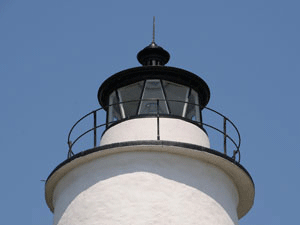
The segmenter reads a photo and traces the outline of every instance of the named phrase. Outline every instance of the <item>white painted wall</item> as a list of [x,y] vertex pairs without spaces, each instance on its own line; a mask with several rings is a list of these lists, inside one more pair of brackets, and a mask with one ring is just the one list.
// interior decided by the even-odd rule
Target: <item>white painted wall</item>
[[[157,118],[138,118],[125,121],[113,126],[106,131],[102,137],[100,145],[104,145],[114,143],[131,141],[152,140],[157,140]],[[160,118],[159,121],[160,125],[159,126],[160,140],[174,141],[198,145],[206,147],[210,147],[209,139],[204,131],[197,126],[189,122],[183,120],[170,118]]]
[[81,165],[72,170],[61,179],[55,188],[53,196],[54,208],[54,224],[65,225],[92,225],[99,224],[108,225],[112,224],[133,225],[150,224],[161,225],[189,225],[193,224],[210,225],[229,225],[238,224],[237,214],[238,194],[235,186],[230,178],[221,170],[215,166],[197,159],[169,153],[159,152],[133,151],[135,152],[123,152],[116,154],[107,155]]

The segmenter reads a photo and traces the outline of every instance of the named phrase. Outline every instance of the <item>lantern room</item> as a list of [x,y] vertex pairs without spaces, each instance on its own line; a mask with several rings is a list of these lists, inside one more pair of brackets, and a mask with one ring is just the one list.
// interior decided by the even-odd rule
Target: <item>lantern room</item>
[[104,82],[99,89],[98,96],[99,102],[103,108],[107,110],[107,128],[119,122],[130,119],[141,117],[154,117],[158,115],[162,117],[176,118],[191,122],[201,127],[202,118],[201,113],[202,108],[206,106],[209,100],[210,94],[207,84],[200,78],[196,75],[185,70],[177,68],[164,66],[168,61],[170,57],[169,53],[165,50],[153,42],[137,54],[137,59],[143,66],[125,70],[113,75]]

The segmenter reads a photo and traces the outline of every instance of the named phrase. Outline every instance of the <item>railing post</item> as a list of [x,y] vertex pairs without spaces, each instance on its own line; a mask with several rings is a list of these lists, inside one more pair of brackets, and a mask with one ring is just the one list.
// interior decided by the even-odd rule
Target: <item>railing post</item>
[[203,129],[203,122],[202,111],[199,105],[200,119],[200,124]]
[[227,118],[223,117],[223,129],[224,133],[223,131],[224,135],[224,154],[227,155],[227,141],[226,126],[226,119]]
[[72,152],[72,142],[70,141],[68,141],[69,151],[68,149],[68,154],[67,158],[69,158],[73,155],[75,154]]
[[160,131],[159,116],[159,99],[157,99],[157,140],[160,140]]
[[96,111],[93,112],[94,122],[94,133],[93,131],[94,135],[94,147],[98,146],[97,145],[97,127],[96,129],[97,125],[97,118]]

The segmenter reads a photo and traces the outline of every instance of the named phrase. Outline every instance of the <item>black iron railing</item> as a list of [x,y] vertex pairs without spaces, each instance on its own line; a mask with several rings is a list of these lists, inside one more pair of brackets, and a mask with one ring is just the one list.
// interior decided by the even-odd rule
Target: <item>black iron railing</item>
[[[222,114],[210,108],[206,107],[201,107],[200,105],[182,101],[172,100],[149,99],[145,100],[142,100],[143,102],[148,101],[155,102],[156,105],[156,109],[155,113],[147,114],[144,113],[142,116],[157,117],[157,140],[160,140],[160,117],[167,114],[160,112],[160,104],[167,102],[179,103],[184,105],[191,105],[195,107],[201,108],[200,113],[200,118],[197,120],[190,118],[190,119],[182,117],[182,119],[188,121],[197,125],[201,128],[207,130],[207,128],[218,133],[222,135],[223,154],[233,158],[235,161],[240,162],[241,157],[240,153],[240,149],[241,139],[240,134],[237,128],[232,121]],[[101,127],[104,130],[117,123],[130,119],[134,118],[139,117],[138,111],[136,115],[130,115],[127,117],[121,118],[110,122],[103,118],[106,122],[98,124],[97,117],[98,113],[105,111],[103,108],[99,108],[93,111],[92,111],[84,116],[75,123],[71,129],[68,135],[68,144],[69,148],[68,153],[68,159],[74,155],[73,148],[76,143],[88,134],[92,134],[92,140],[89,141],[94,145],[88,148],[97,147],[98,143],[100,140],[100,136],[98,136],[98,131]],[[92,118],[92,124],[76,135],[74,131],[80,124],[85,123],[88,118]],[[222,119],[222,122],[219,122],[218,126],[214,125],[216,119],[212,119],[209,115],[206,115],[205,121],[210,121],[213,123],[205,122],[204,123],[203,114],[211,113],[215,116]],[[130,103],[141,103],[141,100],[132,101],[122,102],[110,105],[106,108],[122,105],[123,106]],[[181,117],[178,115],[172,114],[172,112],[168,112],[168,116],[173,116],[180,119]],[[228,150],[228,139],[231,144]],[[214,134],[209,132],[210,138]],[[228,129],[229,125],[231,129]],[[230,149],[231,155],[229,152]]]

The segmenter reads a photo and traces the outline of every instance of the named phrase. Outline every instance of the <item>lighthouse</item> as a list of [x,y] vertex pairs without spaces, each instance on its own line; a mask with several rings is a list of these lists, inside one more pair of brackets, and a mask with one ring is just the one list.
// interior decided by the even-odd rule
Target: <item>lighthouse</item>
[[[68,139],[68,157],[51,172],[45,184],[45,197],[48,207],[54,213],[53,225],[114,225],[118,224],[127,225],[155,224],[186,225],[198,224],[205,225],[239,225],[239,219],[246,215],[253,205],[255,192],[253,180],[240,161],[240,135],[237,128],[231,120],[218,111],[207,107],[210,97],[210,91],[206,82],[194,73],[179,68],[166,66],[171,55],[164,49],[156,44],[154,40],[136,55],[141,66],[124,70],[112,75],[100,86],[97,97],[101,108],[92,111],[77,121],[71,129]],[[209,123],[203,115],[205,111],[215,114],[221,119],[219,128]],[[212,148],[210,140],[214,133],[220,134],[222,145],[217,149]],[[79,149],[75,146],[86,146],[87,142],[90,146]],[[86,123],[91,126],[79,126]]]

